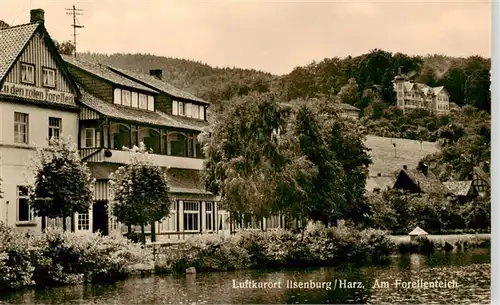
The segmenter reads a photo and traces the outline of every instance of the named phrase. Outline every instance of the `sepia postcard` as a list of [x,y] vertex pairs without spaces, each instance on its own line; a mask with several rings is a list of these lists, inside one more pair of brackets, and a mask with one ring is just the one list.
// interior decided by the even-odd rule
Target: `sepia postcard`
[[0,304],[489,304],[492,300],[492,203],[492,138],[492,96],[498,100],[497,54],[493,12],[500,4],[489,1],[290,1],[54,0],[1,0],[0,5]]

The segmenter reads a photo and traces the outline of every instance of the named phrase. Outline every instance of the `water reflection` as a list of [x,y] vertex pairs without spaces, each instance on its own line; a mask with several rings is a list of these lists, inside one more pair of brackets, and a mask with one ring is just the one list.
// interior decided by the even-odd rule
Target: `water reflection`
[[[12,304],[176,304],[208,303],[245,304],[302,303],[316,304],[327,303],[365,303],[369,304],[392,303],[451,303],[455,304],[490,303],[490,259],[488,250],[483,249],[460,253],[437,253],[430,255],[421,255],[413,254],[393,257],[389,265],[385,266],[360,267],[349,265],[332,268],[262,271],[245,271],[222,273],[210,273],[184,276],[158,276],[143,278],[135,278],[108,285],[88,285],[19,292],[10,295],[0,296],[0,302],[5,301]],[[454,280],[459,284],[459,288],[406,289],[395,284],[397,280],[402,281],[449,281]],[[281,289],[233,289],[233,280],[238,281],[250,280],[265,282],[281,282]],[[332,282],[332,289],[314,289],[286,288],[287,280],[293,283]]]

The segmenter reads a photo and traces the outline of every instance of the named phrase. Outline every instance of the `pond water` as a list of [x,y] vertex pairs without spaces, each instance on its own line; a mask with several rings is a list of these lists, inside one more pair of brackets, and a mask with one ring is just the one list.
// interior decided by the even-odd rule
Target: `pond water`
[[[478,249],[465,252],[437,253],[430,255],[411,254],[392,257],[388,266],[372,266],[358,267],[347,265],[334,268],[322,268],[291,270],[245,271],[175,276],[154,276],[142,278],[133,278],[107,285],[82,285],[78,286],[24,291],[0,296],[0,304],[212,304],[216,303],[233,304],[270,304],[283,303],[318,304],[323,303],[360,304],[404,303],[423,304],[453,304],[490,303],[490,253],[488,249]],[[249,285],[266,282],[267,288],[243,288]],[[421,287],[412,287],[407,281],[412,281]],[[317,288],[304,287],[313,284],[321,287]],[[431,287],[441,283],[447,287]]]

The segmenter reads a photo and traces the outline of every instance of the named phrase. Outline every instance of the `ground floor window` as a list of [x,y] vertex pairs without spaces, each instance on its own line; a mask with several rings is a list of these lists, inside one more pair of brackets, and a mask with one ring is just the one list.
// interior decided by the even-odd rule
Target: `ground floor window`
[[77,230],[89,230],[90,228],[90,218],[89,213],[78,213],[77,216]]
[[227,230],[229,230],[229,214],[226,212],[222,212],[218,213],[218,226],[220,231]]
[[215,216],[214,218],[215,203],[213,202],[206,202],[206,230],[209,231],[213,231],[215,228]]
[[34,220],[34,216],[33,211],[29,202],[28,192],[28,188],[25,186],[18,186],[17,189],[17,221],[22,222],[29,222]]
[[171,207],[170,214],[159,223],[159,232],[176,232],[177,230],[177,222],[178,218],[177,214],[176,205],[174,202]]
[[110,216],[109,219],[109,229],[110,231],[114,231],[118,229],[118,222],[116,217],[112,216]]
[[184,218],[183,216],[184,224],[184,231],[199,231],[199,221],[200,202],[194,201],[184,201]]

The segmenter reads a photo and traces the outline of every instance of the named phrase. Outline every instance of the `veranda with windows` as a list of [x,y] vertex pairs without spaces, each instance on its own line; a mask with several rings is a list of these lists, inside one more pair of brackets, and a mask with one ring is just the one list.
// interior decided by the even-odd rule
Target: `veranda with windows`
[[121,150],[125,147],[129,149],[142,143],[155,154],[182,157],[204,159],[201,143],[197,139],[199,132],[172,128],[147,125],[141,125],[115,121],[108,121],[100,124],[96,122],[92,123],[88,122],[82,122],[80,129],[81,137],[80,146],[83,151],[98,148],[105,148],[113,150]]

